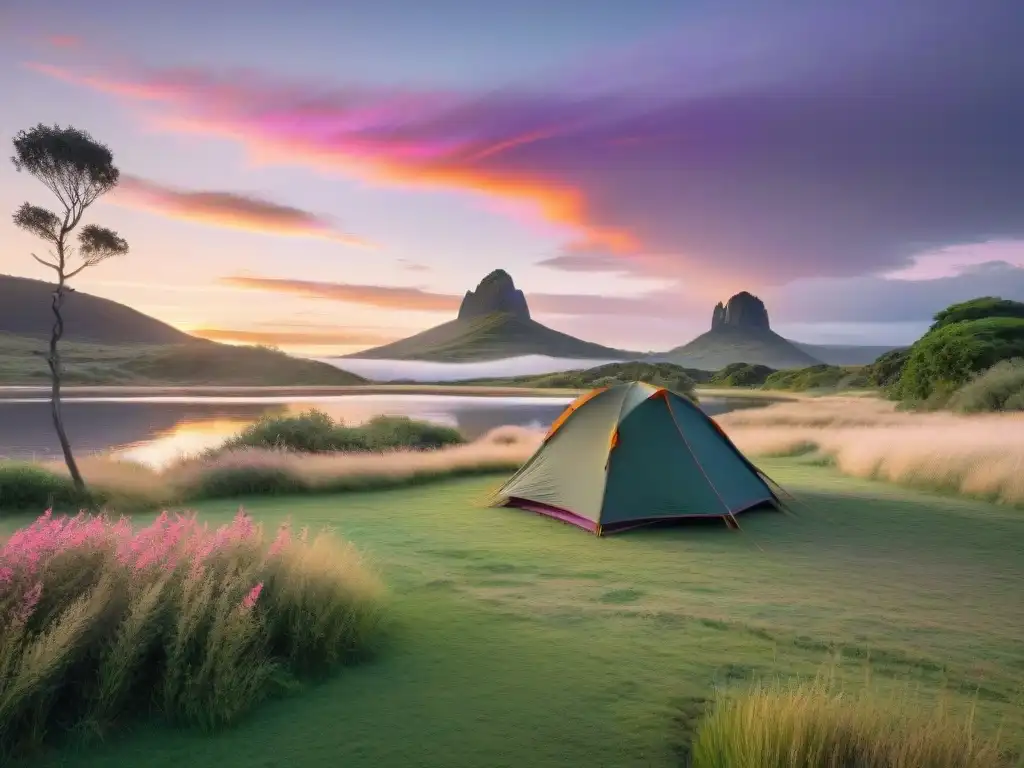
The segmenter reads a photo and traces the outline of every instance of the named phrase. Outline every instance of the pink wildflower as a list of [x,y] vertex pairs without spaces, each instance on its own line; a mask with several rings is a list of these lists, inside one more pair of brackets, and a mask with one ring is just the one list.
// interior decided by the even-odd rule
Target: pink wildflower
[[276,537],[268,551],[268,556],[273,557],[280,553],[290,542],[291,537],[290,526],[288,522],[284,522],[280,526]]
[[263,589],[263,582],[259,582],[251,589],[242,601],[242,609],[246,612],[250,611],[255,605]]
[[21,604],[15,614],[14,619],[15,624],[24,625],[34,612],[42,593],[42,582],[37,582],[24,596]]

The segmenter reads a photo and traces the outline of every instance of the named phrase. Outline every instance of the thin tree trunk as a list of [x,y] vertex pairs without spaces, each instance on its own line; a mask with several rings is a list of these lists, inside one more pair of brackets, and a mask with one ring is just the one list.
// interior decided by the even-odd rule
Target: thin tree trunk
[[50,338],[48,362],[51,372],[51,409],[53,424],[59,440],[68,471],[77,491],[84,493],[86,487],[72,452],[70,443],[63,425],[61,409],[61,362],[58,345],[64,331],[64,327],[61,309],[64,297],[64,281],[62,273],[52,298],[52,310],[55,319]]

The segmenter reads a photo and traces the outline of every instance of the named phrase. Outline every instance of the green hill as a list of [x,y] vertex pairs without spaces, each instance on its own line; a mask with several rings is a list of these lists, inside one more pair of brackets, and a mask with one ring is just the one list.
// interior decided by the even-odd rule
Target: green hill
[[710,330],[688,343],[656,356],[660,359],[686,367],[717,371],[737,363],[769,367],[774,369],[803,368],[821,362],[771,330],[767,311],[763,302],[748,292],[740,292],[729,299],[725,304],[719,303],[714,308]]
[[[60,348],[64,367],[64,382],[70,385],[195,385],[262,386],[347,385],[365,383],[365,379],[326,363],[296,358],[273,349],[226,345],[193,337],[158,320],[116,302],[76,291],[65,297],[65,336]],[[46,348],[52,323],[51,304],[52,285],[43,281],[0,275],[0,386],[43,384],[49,381]]]
[[659,359],[689,368],[717,371],[733,363],[743,363],[766,366],[777,370],[807,367],[821,362],[797,347],[792,343],[769,329],[737,327],[719,327],[703,334],[687,344],[658,355]]
[[[197,339],[185,343],[160,345],[61,343],[65,385],[124,386],[340,386],[366,383],[366,379],[326,363],[291,357],[280,351],[263,347],[233,346]],[[49,382],[49,370],[46,360],[46,342],[42,339],[0,333],[0,386],[41,385]]]
[[347,357],[399,360],[418,360],[444,362],[462,362],[495,360],[524,355],[540,355],[563,358],[618,360],[639,357],[639,353],[632,353],[585,341],[550,328],[529,318],[524,318],[508,313],[493,313],[486,316],[452,320],[407,338],[379,347],[353,354]]
[[[77,291],[71,291],[66,295],[62,312],[65,322],[65,340],[72,342],[87,342],[99,344],[178,344],[194,341],[194,338],[169,325],[120,303]],[[52,284],[39,280],[4,275],[0,275],[0,332],[16,336],[48,339],[53,323],[51,308]]]
[[525,355],[540,355],[561,358],[617,360],[637,358],[642,355],[588,342],[550,328],[532,319],[524,293],[515,287],[512,277],[506,271],[498,269],[490,273],[472,290],[467,292],[460,306],[457,318],[405,339],[347,356],[362,358],[448,362],[490,361]]

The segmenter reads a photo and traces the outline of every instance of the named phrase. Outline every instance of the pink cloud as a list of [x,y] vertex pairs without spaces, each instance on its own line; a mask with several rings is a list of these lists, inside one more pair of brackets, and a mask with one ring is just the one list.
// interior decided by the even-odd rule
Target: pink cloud
[[1013,32],[1012,8],[979,14],[952,0],[940,0],[945,12],[921,12],[917,5],[866,2],[750,16],[723,14],[712,23],[678,29],[656,54],[635,55],[620,66],[532,86],[488,92],[391,91],[355,87],[325,88],[323,82],[285,83],[252,72],[150,71],[140,67],[99,74],[37,64],[34,71],[139,104],[157,126],[236,140],[258,160],[361,176],[381,183],[458,190],[523,206],[564,233],[567,242],[586,242],[593,255],[571,251],[548,260],[548,266],[573,270],[604,267],[619,258],[633,271],[671,277],[687,284],[752,288],[814,276],[843,277],[899,270],[920,250],[995,239],[1024,238],[1024,119],[1024,49]]

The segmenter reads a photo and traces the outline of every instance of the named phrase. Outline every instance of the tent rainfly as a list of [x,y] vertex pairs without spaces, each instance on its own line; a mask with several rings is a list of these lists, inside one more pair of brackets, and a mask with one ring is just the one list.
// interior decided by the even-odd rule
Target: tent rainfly
[[656,522],[690,518],[721,518],[731,527],[738,527],[734,515],[762,504],[783,508],[779,499],[766,482],[766,477],[740,452],[715,421],[686,397],[645,383],[635,382],[592,390],[571,403],[550,428],[541,447],[495,495],[495,505],[510,506],[548,515],[600,535]]

